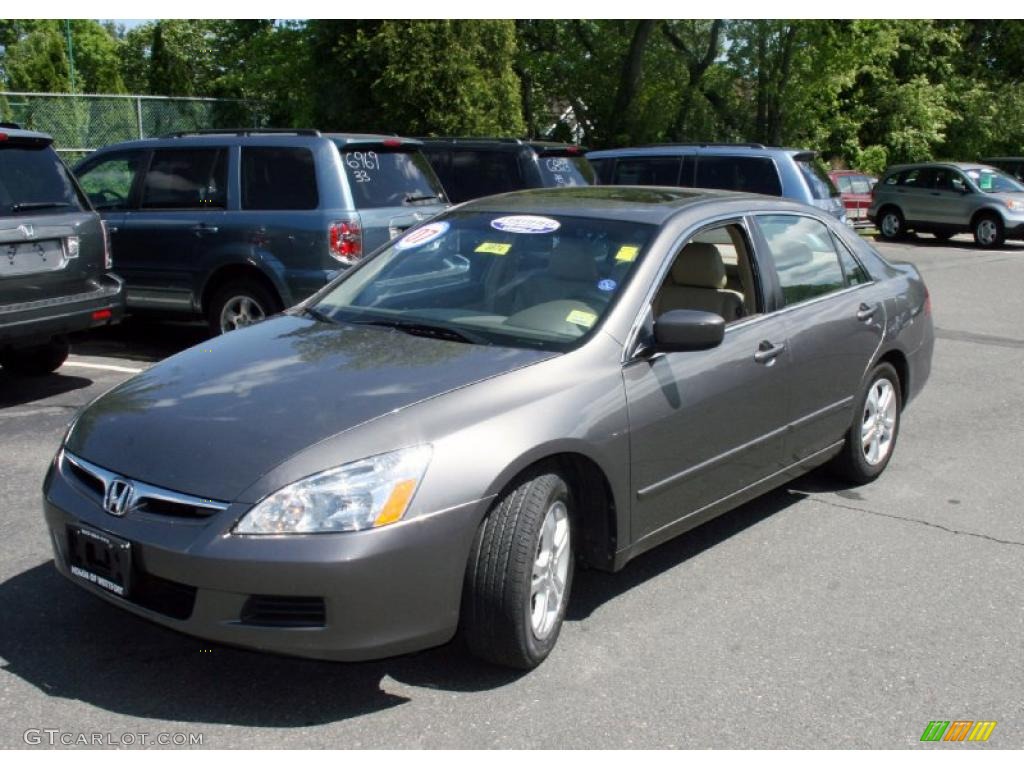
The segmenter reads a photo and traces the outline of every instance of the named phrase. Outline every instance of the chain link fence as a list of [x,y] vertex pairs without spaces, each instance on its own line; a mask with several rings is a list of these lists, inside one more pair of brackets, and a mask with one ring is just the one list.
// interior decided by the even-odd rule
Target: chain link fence
[[171,132],[221,128],[260,127],[264,122],[256,104],[242,100],[128,95],[56,94],[0,91],[0,121],[17,123],[25,128],[44,132],[54,136],[54,147],[71,166],[94,149],[113,143],[140,138],[163,136]]

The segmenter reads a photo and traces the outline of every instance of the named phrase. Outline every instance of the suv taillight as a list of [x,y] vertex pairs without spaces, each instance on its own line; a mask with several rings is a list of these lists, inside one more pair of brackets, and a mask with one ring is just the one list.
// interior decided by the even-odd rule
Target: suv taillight
[[109,232],[107,224],[104,220],[100,221],[103,237],[104,259],[104,266],[107,271],[113,268],[113,264]]
[[362,256],[362,232],[357,218],[334,221],[329,228],[329,251],[332,257],[346,264],[350,264]]

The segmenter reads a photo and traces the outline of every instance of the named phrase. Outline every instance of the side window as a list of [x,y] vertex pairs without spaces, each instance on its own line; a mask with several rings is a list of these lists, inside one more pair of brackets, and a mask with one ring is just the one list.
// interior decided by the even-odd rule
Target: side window
[[870,275],[867,272],[841,240],[834,236],[833,239],[835,247],[839,255],[847,286],[851,286],[866,283],[871,281]]
[[781,183],[774,163],[770,158],[737,156],[700,156],[697,165],[696,187],[730,190],[781,196]]
[[241,172],[242,208],[248,210],[312,210],[318,207],[318,195],[313,152],[304,148],[272,147],[244,147],[241,151]]
[[847,285],[832,236],[826,226],[813,218],[794,215],[772,214],[757,217],[768,246],[769,253],[775,265],[782,291],[785,307],[842,289]]
[[614,162],[614,158],[588,159],[597,177],[598,183],[605,184],[611,183],[610,175]]
[[462,201],[519,189],[523,186],[522,176],[516,153],[505,151],[473,150],[457,150],[451,154],[451,176],[454,182],[451,193],[458,195],[457,201]]
[[681,161],[679,157],[631,157],[619,158],[615,167],[614,184],[628,185],[676,186],[679,184],[679,178]]
[[226,207],[227,182],[227,151],[215,148],[156,150],[145,179],[141,206],[150,209],[222,209]]
[[79,182],[93,206],[100,211],[124,210],[129,206],[132,187],[143,155],[141,152],[119,154],[100,160],[79,175]]

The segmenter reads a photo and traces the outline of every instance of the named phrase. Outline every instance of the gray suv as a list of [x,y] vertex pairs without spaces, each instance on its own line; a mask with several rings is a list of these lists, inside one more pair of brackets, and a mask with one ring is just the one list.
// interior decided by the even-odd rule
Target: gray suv
[[984,248],[1000,247],[1007,237],[1024,238],[1024,185],[996,168],[975,163],[933,162],[898,166],[888,169],[873,190],[868,216],[878,226],[881,237],[891,240],[902,238],[910,231],[930,233],[940,240],[946,240],[961,232],[972,232],[976,244]]
[[421,152],[419,141],[390,136],[353,134],[323,134],[315,130],[236,130],[202,132],[116,144],[97,151],[76,167],[80,183],[109,228],[116,271],[126,280],[128,309],[204,316],[215,334],[251,324],[293,304],[323,287],[337,273],[404,231],[448,207],[443,188]]
[[20,129],[9,123],[0,123],[0,365],[8,374],[37,375],[53,372],[65,362],[69,349],[66,334],[119,321],[123,311],[122,282],[109,272],[110,262],[103,224],[52,147],[50,135]]
[[587,152],[588,158],[602,184],[672,186],[728,190],[762,194],[792,199],[823,209],[842,221],[847,222],[844,205],[838,190],[817,162],[817,152],[799,149],[770,147],[759,144],[733,144],[702,143],[698,144],[670,144]]

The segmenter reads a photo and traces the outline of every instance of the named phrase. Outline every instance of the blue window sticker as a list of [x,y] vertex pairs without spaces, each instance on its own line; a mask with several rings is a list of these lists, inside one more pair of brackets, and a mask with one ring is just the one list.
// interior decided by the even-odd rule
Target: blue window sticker
[[445,221],[427,223],[407,234],[395,243],[394,248],[398,250],[406,250],[422,246],[435,240],[443,235],[449,230],[450,226],[449,222]]
[[491,221],[492,228],[505,232],[519,234],[545,234],[553,232],[560,228],[560,222],[547,217],[528,215],[514,215],[501,217]]
[[612,279],[601,279],[597,285],[598,289],[604,292],[609,292],[614,291],[617,286],[617,282]]

